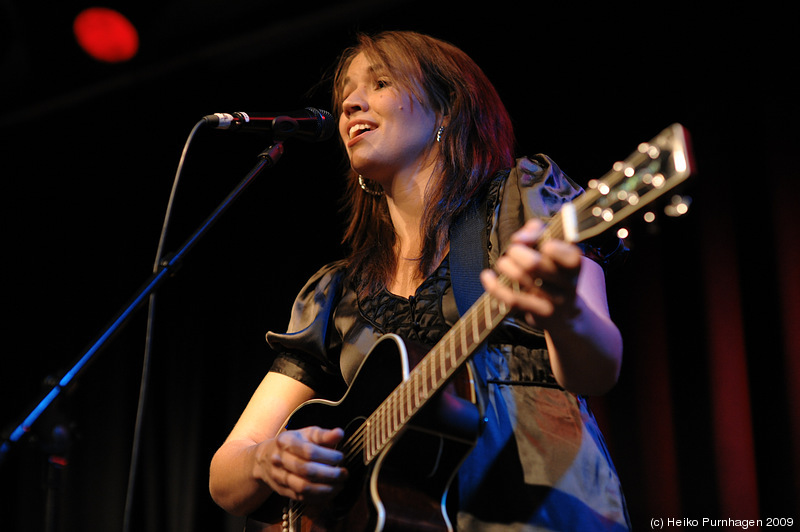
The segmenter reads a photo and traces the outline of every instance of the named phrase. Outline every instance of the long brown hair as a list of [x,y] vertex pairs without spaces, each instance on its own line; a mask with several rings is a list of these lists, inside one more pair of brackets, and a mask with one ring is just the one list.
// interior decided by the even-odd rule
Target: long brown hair
[[[395,82],[442,118],[447,116],[447,126],[441,137],[437,170],[434,174],[438,176],[428,188],[422,223],[423,249],[418,261],[419,274],[423,279],[439,265],[434,263],[448,241],[450,224],[480,193],[485,184],[500,170],[512,166],[514,159],[514,136],[510,117],[494,87],[477,64],[460,49],[447,42],[419,33],[390,31],[371,36],[359,35],[357,44],[342,53],[334,74],[333,107],[337,116],[341,116],[343,105],[343,79],[353,58],[360,53],[389,72]],[[342,241],[350,248],[349,272],[355,278],[359,291],[373,294],[387,285],[396,268],[395,235],[385,197],[366,194],[360,187],[355,173],[351,172],[345,197],[348,214],[348,225]]]

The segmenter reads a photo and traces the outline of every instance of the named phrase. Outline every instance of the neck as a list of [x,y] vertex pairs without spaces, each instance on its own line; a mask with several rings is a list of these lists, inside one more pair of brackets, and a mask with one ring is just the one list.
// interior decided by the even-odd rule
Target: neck
[[433,175],[433,167],[432,165],[405,176],[397,176],[391,183],[386,192],[387,202],[390,216],[398,239],[396,252],[399,260],[419,258],[422,248],[422,221],[425,205],[426,193]]
[[386,197],[389,211],[396,237],[394,253],[396,258],[395,272],[389,286],[392,292],[405,297],[412,294],[423,278],[419,263],[423,250],[423,217],[427,191],[433,176],[433,164],[417,172],[404,176],[396,176],[386,190]]

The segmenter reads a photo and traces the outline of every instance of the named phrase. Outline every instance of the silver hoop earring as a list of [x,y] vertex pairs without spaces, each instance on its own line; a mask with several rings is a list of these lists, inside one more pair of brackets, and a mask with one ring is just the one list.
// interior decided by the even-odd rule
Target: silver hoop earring
[[442,135],[444,131],[444,126],[440,126],[437,132],[436,139],[437,142],[441,142]]
[[384,190],[377,188],[370,188],[367,183],[367,181],[362,175],[358,175],[358,182],[362,190],[366,193],[373,196],[378,197],[384,195]]

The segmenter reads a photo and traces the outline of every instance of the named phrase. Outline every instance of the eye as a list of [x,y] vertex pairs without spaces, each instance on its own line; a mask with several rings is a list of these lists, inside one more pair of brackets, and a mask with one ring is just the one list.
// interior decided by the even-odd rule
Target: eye
[[387,78],[379,78],[375,80],[375,88],[378,90],[390,87],[392,84],[391,80]]

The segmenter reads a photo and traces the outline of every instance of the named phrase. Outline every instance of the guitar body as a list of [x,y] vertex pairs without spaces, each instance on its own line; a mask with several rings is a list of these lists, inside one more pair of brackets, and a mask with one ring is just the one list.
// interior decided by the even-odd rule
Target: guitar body
[[[481,417],[468,366],[454,375],[452,384],[439,391],[392,439],[378,455],[367,462],[364,451],[349,454],[345,464],[351,476],[346,486],[327,508],[309,508],[300,503],[276,496],[271,497],[260,509],[248,518],[246,532],[343,532],[382,531],[444,532],[452,530],[445,503],[449,485],[461,463],[474,446],[480,430]],[[381,338],[371,350],[343,398],[337,402],[313,400],[303,404],[291,416],[286,428],[294,429],[315,425],[327,428],[342,427],[345,431],[345,442],[363,432],[365,421],[408,376],[410,370],[424,354],[421,349],[407,344],[397,336],[389,334]]]

